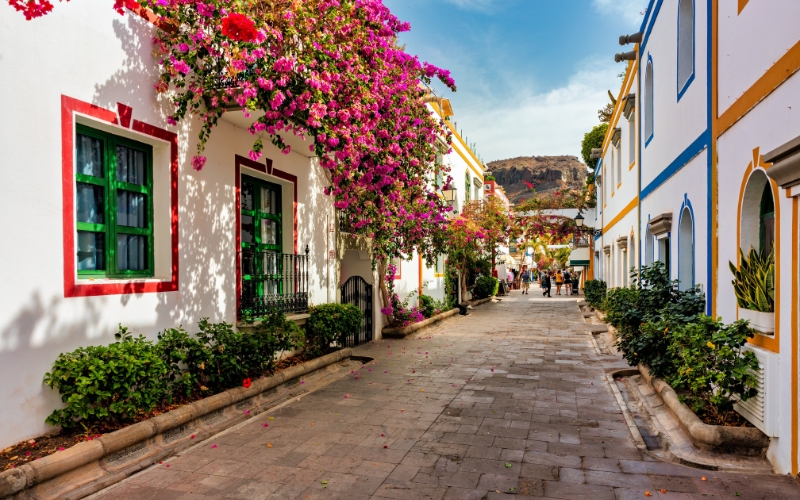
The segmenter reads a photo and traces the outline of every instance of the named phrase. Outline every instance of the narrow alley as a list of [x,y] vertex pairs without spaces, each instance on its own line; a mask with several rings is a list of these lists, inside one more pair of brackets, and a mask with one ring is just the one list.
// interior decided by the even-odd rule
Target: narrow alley
[[467,317],[457,316],[404,340],[378,340],[354,350],[354,354],[375,359],[328,386],[254,418],[90,498],[97,499],[299,499],[338,498],[352,500],[375,498],[420,499],[521,499],[534,498],[611,500],[653,498],[675,499],[724,498],[771,499],[800,498],[800,486],[787,476],[739,474],[707,471],[659,461],[642,454],[636,446],[605,375],[608,368],[625,366],[619,360],[598,354],[575,300],[564,298],[541,299],[534,293],[530,298],[516,295],[475,308]]

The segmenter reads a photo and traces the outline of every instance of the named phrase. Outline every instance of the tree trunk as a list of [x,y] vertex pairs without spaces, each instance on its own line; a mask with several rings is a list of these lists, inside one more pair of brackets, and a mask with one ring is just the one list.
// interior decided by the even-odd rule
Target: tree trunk
[[[384,309],[385,308],[391,307],[391,302],[388,289],[386,285],[387,261],[385,257],[378,257],[378,264],[379,286]],[[391,316],[386,315],[390,322],[391,322]]]
[[461,302],[466,302],[467,282],[466,261],[466,257],[462,262],[461,269],[463,269],[459,272],[461,291],[462,291],[461,296]]

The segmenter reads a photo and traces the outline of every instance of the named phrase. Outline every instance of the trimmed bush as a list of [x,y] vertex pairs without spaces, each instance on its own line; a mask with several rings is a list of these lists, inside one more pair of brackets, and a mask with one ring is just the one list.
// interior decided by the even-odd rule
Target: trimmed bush
[[361,327],[363,318],[363,313],[358,307],[352,304],[325,304],[309,308],[310,316],[307,323],[307,341],[305,353],[307,357],[316,357],[332,352],[331,343],[337,342],[340,346],[344,337],[356,335]]
[[592,307],[597,309],[601,308],[605,299],[607,287],[605,281],[593,279],[595,280],[587,280],[584,284],[584,293],[587,303]]
[[436,314],[436,306],[435,301],[432,297],[425,295],[419,295],[419,304],[418,308],[425,318],[430,318]]
[[122,326],[115,336],[119,342],[105,346],[90,346],[59,355],[51,371],[45,375],[44,384],[59,391],[66,408],[56,410],[46,419],[47,423],[69,429],[80,425],[92,426],[100,422],[115,424],[128,423],[176,399],[195,398],[243,385],[244,380],[273,373],[276,366],[276,355],[304,347],[303,333],[295,323],[286,319],[282,313],[275,312],[262,320],[251,333],[237,332],[227,323],[212,324],[205,318],[199,322],[200,333],[193,337],[182,328],[168,329],[158,335],[158,344],[141,337],[134,337]]
[[473,296],[478,299],[481,299],[493,296],[497,294],[499,287],[499,279],[489,276],[480,276],[476,281],[473,291]]
[[82,420],[91,425],[102,420],[114,422],[128,422],[141,412],[153,411],[167,396],[167,364],[159,357],[155,344],[141,336],[135,338],[125,335],[125,328],[119,327],[125,337],[122,341],[106,346],[89,346],[59,355],[50,372],[46,373],[44,383],[59,392],[66,408],[54,410],[46,419],[47,423],[67,429],[77,427]]
[[753,352],[741,350],[753,335],[746,321],[740,320],[726,326],[719,320],[700,314],[694,322],[682,325],[668,333],[672,341],[668,349],[676,364],[676,370],[666,379],[674,388],[688,390],[690,394],[682,398],[697,414],[715,417],[721,412],[731,410],[736,396],[744,400],[757,395],[755,376],[751,372],[758,369],[759,363]]

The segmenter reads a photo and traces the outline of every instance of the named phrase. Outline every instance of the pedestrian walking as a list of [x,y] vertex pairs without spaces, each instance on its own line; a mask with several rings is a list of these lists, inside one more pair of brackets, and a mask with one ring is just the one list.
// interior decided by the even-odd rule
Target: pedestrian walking
[[563,279],[565,287],[565,294],[568,295],[572,295],[571,282],[571,278],[570,274],[568,270],[564,270],[563,273]]
[[564,278],[560,270],[556,272],[555,278],[557,291],[557,295],[561,295],[561,286],[562,288]]
[[521,278],[522,294],[528,294],[529,289],[531,280],[531,274],[528,269],[527,266],[523,266],[522,271],[520,276]]
[[551,297],[550,292],[551,284],[551,280],[550,273],[549,271],[543,274],[542,280],[543,296]]

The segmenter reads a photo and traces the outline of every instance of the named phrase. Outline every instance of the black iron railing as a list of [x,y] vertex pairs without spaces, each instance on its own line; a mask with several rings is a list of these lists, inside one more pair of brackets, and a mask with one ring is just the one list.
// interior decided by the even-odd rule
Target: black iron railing
[[238,315],[240,319],[257,319],[277,310],[285,314],[307,312],[309,302],[309,290],[308,250],[305,255],[282,254],[271,252],[260,252],[244,249],[241,252],[242,278],[242,294],[240,298]]

